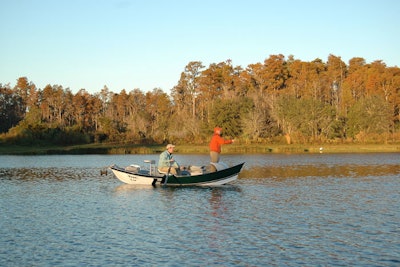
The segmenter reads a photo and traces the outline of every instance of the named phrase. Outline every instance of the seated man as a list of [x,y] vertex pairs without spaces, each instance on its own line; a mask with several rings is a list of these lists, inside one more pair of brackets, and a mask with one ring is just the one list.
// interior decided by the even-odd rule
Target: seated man
[[178,163],[174,160],[172,156],[174,149],[175,146],[171,144],[168,144],[165,151],[161,153],[159,158],[158,165],[158,170],[163,173],[169,173],[175,175],[180,174],[180,167]]

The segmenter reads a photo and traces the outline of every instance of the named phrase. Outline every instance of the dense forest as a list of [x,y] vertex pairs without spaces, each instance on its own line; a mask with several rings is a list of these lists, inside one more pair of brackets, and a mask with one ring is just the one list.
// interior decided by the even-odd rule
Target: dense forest
[[326,63],[319,59],[307,62],[279,54],[270,56],[261,63],[250,64],[245,68],[233,66],[231,60],[210,64],[208,68],[199,61],[189,62],[182,72],[176,85],[170,89],[170,95],[159,88],[146,92],[136,88],[128,92],[123,88],[119,93],[111,92],[106,86],[93,95],[82,89],[75,93],[61,85],[49,85],[39,89],[26,77],[19,77],[15,85],[0,84],[0,142],[20,145],[43,144],[67,145],[76,144],[110,142],[137,144],[167,143],[204,144],[208,142],[213,128],[218,125],[223,128],[226,135],[245,143],[376,143],[394,143],[400,141],[400,67],[388,67],[380,59],[369,64],[362,58],[354,57],[346,64],[339,56],[329,55]]

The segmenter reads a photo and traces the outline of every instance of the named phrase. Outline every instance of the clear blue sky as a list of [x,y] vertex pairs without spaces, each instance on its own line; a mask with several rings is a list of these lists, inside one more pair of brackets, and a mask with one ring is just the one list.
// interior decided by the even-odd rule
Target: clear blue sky
[[388,66],[400,66],[400,0],[333,0],[329,1],[293,0],[272,1],[266,0],[208,0],[194,1],[172,0],[167,1],[157,0],[1,0],[0,47],[0,83],[14,86],[19,77],[25,76],[39,88],[56,84],[68,87],[75,93],[82,88],[91,93],[99,92],[105,85],[112,91],[118,93],[123,89],[129,91],[138,88],[145,92],[158,87],[169,94],[171,88],[176,85],[185,66],[191,61],[201,61],[205,66],[231,59],[234,66],[242,66],[262,62],[272,54],[292,55],[297,59],[309,61],[319,58],[326,62],[329,54],[341,57],[345,62],[354,57],[363,57],[368,63],[380,59]]

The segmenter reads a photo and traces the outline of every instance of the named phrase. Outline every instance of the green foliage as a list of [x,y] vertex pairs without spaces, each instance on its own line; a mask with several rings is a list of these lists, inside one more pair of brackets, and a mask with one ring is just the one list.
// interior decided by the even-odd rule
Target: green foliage
[[388,104],[382,97],[376,96],[372,96],[359,99],[349,110],[347,126],[347,133],[349,137],[356,138],[360,134],[381,134],[389,131],[391,123],[391,115],[390,108]]
[[21,121],[21,123],[14,127],[10,129],[9,133],[3,138],[8,142],[13,144],[22,145],[62,145],[85,144],[89,143],[91,141],[89,135],[81,131],[81,129],[77,126],[62,128],[42,123],[30,124],[25,121]]
[[224,134],[232,137],[236,137],[241,135],[243,131],[243,126],[242,117],[249,109],[250,103],[245,101],[243,103],[239,101],[227,100],[221,100],[215,103],[214,108],[211,113],[211,120],[213,127],[220,127],[224,129]]
[[303,98],[299,99],[289,96],[282,96],[276,101],[276,105],[274,109],[276,118],[284,130],[286,134],[299,134],[302,136],[309,137],[311,142],[312,141],[320,140],[322,136],[329,137],[327,136],[332,136],[335,125],[334,121],[335,113],[333,108],[329,105],[325,104],[321,101],[310,98]]
[[8,87],[4,86],[4,88],[0,83],[0,133],[4,133],[8,131],[12,127],[16,125],[19,121],[23,119],[24,111],[24,107],[22,97],[13,91]]

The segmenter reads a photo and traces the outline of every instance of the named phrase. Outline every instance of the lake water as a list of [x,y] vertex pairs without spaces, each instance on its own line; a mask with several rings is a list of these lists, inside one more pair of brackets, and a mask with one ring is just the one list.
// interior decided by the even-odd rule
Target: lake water
[[[400,153],[384,153],[380,154],[309,154],[223,155],[222,159],[229,165],[246,162],[238,180],[230,185],[212,188],[183,187],[171,188],[123,185],[110,173],[101,176],[99,171],[115,163],[122,166],[134,163],[142,164],[145,159],[157,159],[157,155],[89,155],[35,156],[0,156],[0,266],[400,266]],[[208,163],[208,155],[177,155],[176,159],[183,165],[200,165]]]

